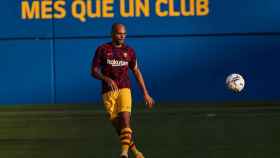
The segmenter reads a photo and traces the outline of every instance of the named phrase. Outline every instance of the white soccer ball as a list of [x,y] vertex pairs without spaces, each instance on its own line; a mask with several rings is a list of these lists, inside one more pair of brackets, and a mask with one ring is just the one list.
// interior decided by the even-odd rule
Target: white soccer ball
[[234,74],[230,74],[226,79],[226,84],[229,89],[235,92],[241,92],[243,89],[245,85],[245,81],[243,77],[239,74],[233,73]]

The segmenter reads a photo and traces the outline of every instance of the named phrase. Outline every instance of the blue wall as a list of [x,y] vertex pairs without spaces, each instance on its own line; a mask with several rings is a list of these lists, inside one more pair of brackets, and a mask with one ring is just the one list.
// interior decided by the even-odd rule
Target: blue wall
[[[276,0],[242,0],[230,1],[210,0],[210,12],[208,16],[197,17],[157,17],[152,12],[150,17],[128,18],[122,18],[117,12],[114,18],[87,19],[84,23],[68,15],[64,19],[56,20],[21,20],[20,1],[3,1],[0,10],[2,20],[0,32],[0,67],[1,71],[0,86],[0,104],[36,104],[59,103],[92,103],[100,101],[100,83],[90,76],[91,61],[97,46],[110,40],[109,35],[111,25],[114,21],[126,23],[129,36],[127,40],[128,44],[135,48],[138,57],[138,61],[150,93],[159,102],[169,101],[184,102],[255,101],[279,101],[280,77],[279,69],[280,31],[279,10],[280,1]],[[225,88],[225,79],[227,75],[234,72],[243,75],[246,81],[246,86],[243,92],[239,94],[234,94]],[[134,79],[133,80],[133,93],[136,101],[140,101],[142,97]],[[70,10],[69,2],[66,10]],[[177,9],[179,4],[175,2]]]

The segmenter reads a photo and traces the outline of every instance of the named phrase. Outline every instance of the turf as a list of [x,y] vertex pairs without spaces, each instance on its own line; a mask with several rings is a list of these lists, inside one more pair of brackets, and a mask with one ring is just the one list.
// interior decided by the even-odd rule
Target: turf
[[[140,108],[134,109],[133,113],[132,124],[135,131],[136,139],[139,148],[143,150],[147,158],[172,158],[176,157],[185,158],[276,158],[280,158],[280,147],[280,106],[276,105],[272,106],[226,106],[220,107],[198,106],[166,106],[158,107],[151,111]],[[118,138],[109,122],[106,118],[102,108],[90,106],[84,106],[44,105],[42,106],[28,106],[0,107],[0,156],[4,158],[113,158],[117,158],[119,154],[119,145]]]

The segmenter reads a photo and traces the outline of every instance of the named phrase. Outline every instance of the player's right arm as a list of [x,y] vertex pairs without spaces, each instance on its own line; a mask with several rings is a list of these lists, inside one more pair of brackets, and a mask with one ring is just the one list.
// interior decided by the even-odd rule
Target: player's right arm
[[95,78],[99,80],[101,80],[108,84],[113,91],[119,90],[118,89],[118,88],[115,82],[110,78],[106,76],[101,72],[101,67],[100,69],[102,62],[102,48],[100,47],[98,47],[96,51],[93,59],[91,71],[91,75]]

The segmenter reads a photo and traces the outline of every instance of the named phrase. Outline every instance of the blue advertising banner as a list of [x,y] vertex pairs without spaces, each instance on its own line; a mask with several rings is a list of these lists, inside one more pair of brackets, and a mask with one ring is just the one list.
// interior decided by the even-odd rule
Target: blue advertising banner
[[[127,43],[136,50],[138,62],[149,90],[153,97],[159,102],[189,102],[250,101],[279,101],[280,96],[278,92],[280,75],[278,71],[279,63],[280,24],[279,20],[280,12],[280,0],[237,0],[233,1],[225,0],[114,0],[22,0],[14,1],[2,1],[0,8],[2,23],[0,31],[0,67],[1,71],[0,86],[0,104],[12,104],[91,103],[100,101],[100,81],[93,79],[90,74],[91,64],[96,48],[103,43],[111,41],[110,33],[112,24],[118,22],[125,24],[127,29]],[[227,76],[232,73],[239,73],[245,78],[245,89],[239,93],[234,93],[227,89],[225,82]],[[142,100],[142,96],[133,76],[131,74],[134,99],[136,102]]]

